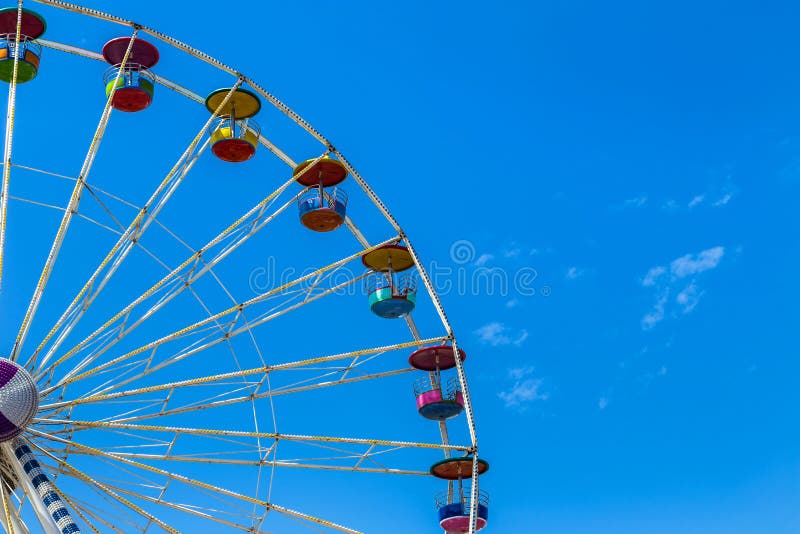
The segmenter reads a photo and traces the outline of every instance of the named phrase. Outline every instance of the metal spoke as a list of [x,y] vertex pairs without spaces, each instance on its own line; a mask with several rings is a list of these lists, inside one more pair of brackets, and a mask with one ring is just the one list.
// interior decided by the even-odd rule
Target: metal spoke
[[17,0],[17,11],[12,78],[9,86],[3,162],[4,162],[2,185],[0,191],[0,287],[2,283],[3,267],[4,263],[9,187],[16,106],[16,93],[18,82],[18,75],[20,50],[19,49],[22,25],[23,0]]
[[[144,471],[154,473],[172,480],[183,483],[187,486],[204,489],[242,501],[256,504],[262,507],[299,518],[347,533],[360,534],[359,532],[326,520],[283,507],[212,484],[183,475],[175,473],[124,457],[118,454],[112,454],[100,449],[81,444],[73,440],[68,441],[54,436],[49,436],[34,429],[30,431],[35,435],[70,446],[73,450],[86,452],[90,456],[107,458],[128,466],[135,467]],[[53,454],[47,453],[54,460],[61,463]]]
[[[240,79],[228,92],[215,111],[206,122],[181,156],[130,224],[127,229],[112,248],[45,338],[30,358],[25,367],[32,367],[42,349],[63,326],[63,331],[57,340],[59,344],[75,326],[106,284],[126,258],[133,246],[141,237],[172,196],[209,144],[207,140],[199,150],[195,150],[204,135],[241,83]],[[42,365],[51,357],[58,343],[47,354]],[[22,344],[18,341],[15,345],[14,355],[20,350]],[[25,325],[29,322],[26,315]]]
[[[127,322],[133,310],[163,289],[169,291],[139,318],[122,330],[106,344],[101,352],[94,353],[93,357],[98,357],[176,297],[207,273],[235,250],[240,247],[294,203],[299,193],[269,215],[266,211],[295,180],[294,176],[265,198],[208,243],[196,251],[182,263],[122,310],[113,316],[80,343],[53,362],[50,368],[39,369],[39,374],[46,374],[50,369],[59,365],[73,356],[89,343],[121,321]],[[43,368],[80,317],[76,315],[75,319],[71,319],[70,328],[65,328],[42,360]],[[39,347],[43,346],[52,335],[50,333]],[[325,152],[316,159],[324,158]],[[81,314],[86,308],[81,307]]]
[[[157,498],[116,485],[107,481],[104,485],[115,492],[124,495],[153,504],[156,504],[210,521],[236,528],[240,530],[252,531],[252,527],[221,518],[220,515],[225,514],[230,514],[230,512],[223,510],[208,509],[204,512],[201,507],[167,501],[163,497]],[[91,512],[91,515],[113,530],[122,533],[123,531],[117,528],[111,523],[95,514]],[[62,468],[55,468],[54,470],[69,476],[74,476],[70,471]],[[74,504],[72,508],[79,509]]]
[[233,522],[222,518],[219,510],[204,512],[184,504],[174,503],[161,498],[156,498],[119,487],[110,485],[113,489],[121,494],[127,495],[136,499],[159,505],[213,522],[238,529],[243,531],[252,532],[252,526]]
[[[392,238],[374,247],[360,251],[306,275],[284,284],[244,302],[158,339],[102,364],[96,365],[89,370],[79,373],[84,368],[97,359],[90,356],[54,385],[42,391],[41,395],[46,396],[63,385],[69,384],[127,360],[142,353],[152,351],[168,343],[199,331],[215,321],[232,316],[231,327],[235,327],[241,317],[243,311],[304,282],[313,279],[321,273],[332,271],[344,265],[370,251],[384,245],[396,242],[397,238]],[[199,347],[189,348],[182,353],[173,357],[171,360],[182,359],[219,343],[279,316],[289,310],[311,302],[320,296],[315,298],[253,321],[247,325],[239,327]],[[328,290],[325,294],[331,293],[356,281],[359,277]],[[148,373],[152,372],[151,368]]]
[[[168,357],[164,358],[160,363],[152,365],[152,358],[148,359],[148,364],[145,370],[139,374],[116,382],[103,390],[108,391],[138,380],[185,359],[200,353],[223,342],[228,342],[231,338],[276,318],[297,308],[339,291],[364,278],[365,274],[326,290],[311,298],[298,303],[276,311],[271,310],[255,320],[237,327],[241,315],[229,323],[231,328],[218,332],[213,332],[204,339],[190,345]],[[107,363],[110,365],[114,365],[134,355],[136,351],[126,354]],[[157,345],[146,349],[158,348]],[[103,364],[101,367],[105,368],[107,364]]]
[[[249,376],[258,376],[271,373],[275,371],[294,369],[322,363],[327,363],[360,356],[380,353],[412,347],[420,344],[441,342],[445,338],[439,337],[417,341],[417,340],[390,345],[365,349],[325,356],[313,357],[288,363],[270,365],[227,373],[198,377],[181,382],[173,382],[155,386],[151,386],[127,392],[107,393],[83,396],[69,401],[60,401],[52,403],[40,405],[40,412],[93,402],[106,401],[110,399],[134,396],[138,394],[169,390],[181,387],[194,386]],[[100,369],[96,368],[74,377],[63,385],[82,380],[97,373]],[[404,369],[400,371],[407,371],[410,369]],[[353,379],[341,381],[346,382]]]
[[120,429],[153,432],[160,432],[202,436],[222,436],[276,439],[290,441],[336,443],[369,445],[373,447],[378,446],[406,448],[459,450],[465,452],[469,450],[470,446],[457,446],[434,443],[424,443],[403,441],[325,436],[298,435],[274,433],[239,431],[220,429],[195,428],[152,425],[141,425],[125,423],[95,421],[65,420],[53,420],[41,419],[40,423],[59,425],[68,423],[76,431],[88,429]]
[[[13,361],[17,359],[28,333],[32,321],[35,316],[43,294],[53,269],[74,214],[78,208],[86,180],[90,172],[109,121],[112,110],[112,102],[120,78],[130,56],[138,32],[135,28],[133,34],[129,42],[113,85],[109,93],[102,113],[77,180],[75,184],[68,203],[46,261],[25,314],[9,358]],[[10,168],[10,160],[6,163]]]
[[11,496],[13,491],[3,479],[0,483],[0,496],[2,499],[3,512],[0,516],[1,521],[0,524],[7,534],[30,534],[30,532],[20,517],[17,510],[11,501]]
[[[44,455],[64,469],[72,476],[94,487],[134,512],[157,524],[167,531],[175,534],[179,534],[177,530],[168,525],[154,516],[120,495],[104,484],[94,479],[80,470],[49,452],[35,442],[30,440],[31,446],[37,449]],[[35,435],[53,440],[59,439],[37,431],[31,431]],[[67,444],[71,443],[64,440],[61,441]]]

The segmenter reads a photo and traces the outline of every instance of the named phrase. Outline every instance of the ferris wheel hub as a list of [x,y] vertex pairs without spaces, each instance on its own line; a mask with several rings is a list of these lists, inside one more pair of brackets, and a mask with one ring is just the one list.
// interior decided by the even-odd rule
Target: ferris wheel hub
[[37,412],[39,405],[39,394],[34,380],[28,371],[18,364],[7,359],[0,357],[0,442],[4,442],[12,439],[21,433],[30,423]]

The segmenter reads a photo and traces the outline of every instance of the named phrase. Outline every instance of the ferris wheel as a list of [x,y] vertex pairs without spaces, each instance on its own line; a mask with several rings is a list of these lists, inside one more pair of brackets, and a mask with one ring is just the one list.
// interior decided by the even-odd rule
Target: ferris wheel
[[[99,11],[56,0],[37,0],[36,11],[22,1],[0,10],[0,79],[8,88],[0,215],[0,316],[7,339],[0,365],[0,523],[6,533],[151,532],[353,532],[393,530],[407,512],[392,499],[397,494],[415,495],[433,530],[470,534],[487,526],[489,501],[478,480],[490,465],[478,455],[476,428],[465,372],[467,354],[457,343],[433,283],[407,235],[373,189],[330,141],[254,80],[197,49],[148,27]],[[87,38],[74,29],[97,26]]]

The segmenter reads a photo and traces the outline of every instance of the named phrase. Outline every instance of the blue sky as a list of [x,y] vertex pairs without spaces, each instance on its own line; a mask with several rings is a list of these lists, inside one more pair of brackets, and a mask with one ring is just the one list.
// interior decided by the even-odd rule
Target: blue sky
[[[228,22],[218,6],[145,1],[91,4],[173,35],[241,70],[284,101],[333,141],[385,200],[433,272],[439,272],[445,309],[463,346],[483,455],[493,466],[482,482],[492,497],[490,532],[585,533],[787,533],[800,531],[800,464],[796,343],[798,239],[795,198],[800,187],[800,79],[796,72],[798,8],[788,2],[672,2],[668,7],[636,2],[482,3],[244,2]],[[434,482],[386,477],[358,481],[284,476],[274,498],[382,533],[382,520],[331,497],[331,487],[372,492],[363,506],[397,498],[398,525],[412,532],[437,532],[431,495],[440,488]],[[259,197],[261,180],[278,167],[263,150],[256,163],[234,168],[211,161],[198,166],[198,186],[163,217],[197,245]],[[102,106],[101,66],[97,70],[97,94],[76,91],[69,106],[38,109],[34,98],[21,95],[18,153],[31,162],[42,145],[42,126],[63,143],[42,168],[75,174]],[[346,315],[321,328],[319,340],[305,339],[305,318],[290,322],[270,340],[278,356],[294,347],[325,354],[396,340],[403,329],[367,316],[366,303],[349,299]],[[159,145],[134,154],[139,171],[127,167],[106,187],[142,202],[150,188],[130,184],[173,159],[202,123],[203,114],[171,107],[162,87],[150,112]],[[352,238],[295,242],[287,225],[241,257],[226,279],[248,297],[246,272],[264,265],[272,250],[281,267],[303,268],[354,251]],[[57,219],[30,215],[27,228],[43,247],[20,245],[4,282],[3,328],[14,333]],[[429,427],[415,419],[408,374],[391,383],[399,388],[391,407],[407,405],[408,415],[385,417],[374,407],[361,414],[380,437],[435,439]],[[159,74],[203,92],[227,83],[210,69],[163,52]],[[115,34],[113,28],[71,24],[54,13],[47,37],[95,49]],[[294,432],[338,431],[317,409],[328,399],[311,396],[283,408]],[[132,149],[128,137],[111,132],[97,173],[113,174]],[[319,149],[266,115],[261,120],[264,131],[286,136],[297,160],[317,156]],[[73,61],[46,50],[39,92],[72,73]],[[67,271],[42,309],[40,331],[64,309],[56,303],[75,293]],[[355,198],[350,212],[357,221],[360,207],[373,241],[388,237],[385,227]],[[97,313],[109,313],[135,294],[109,288],[110,302]],[[434,315],[421,303],[420,322],[438,334]],[[184,253],[153,237],[167,258],[176,262]],[[125,275],[133,286],[146,288],[146,280],[133,266]],[[508,292],[488,285],[487,273],[508,280]],[[66,266],[86,269],[77,244]],[[116,115],[111,125],[134,128],[134,118]],[[202,203],[210,202],[205,226],[195,224]],[[344,396],[330,406],[351,410]],[[55,203],[69,192],[52,190]]]

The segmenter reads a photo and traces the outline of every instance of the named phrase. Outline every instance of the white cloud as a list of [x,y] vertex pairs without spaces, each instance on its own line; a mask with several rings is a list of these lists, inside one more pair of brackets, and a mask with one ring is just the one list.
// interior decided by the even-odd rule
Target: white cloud
[[521,346],[529,336],[528,331],[523,329],[515,334],[510,328],[503,324],[498,322],[491,322],[477,329],[474,332],[482,343],[494,346],[501,346],[510,345]]
[[643,194],[630,198],[626,199],[619,204],[613,205],[611,207],[612,210],[620,211],[628,209],[636,209],[641,208],[645,206],[648,200],[648,196]]
[[676,297],[676,303],[680,305],[684,314],[690,313],[696,306],[699,302],[700,297],[705,293],[703,292],[699,292],[697,286],[696,281],[692,280],[689,285],[684,288]]
[[529,250],[528,246],[515,241],[508,241],[503,245],[499,246],[490,252],[483,253],[478,255],[473,262],[474,267],[480,267],[492,263],[499,263],[503,260],[513,261],[521,257],[525,254],[534,255],[543,253],[549,250],[533,248]]
[[505,344],[509,343],[509,338],[502,333],[506,330],[506,327],[500,323],[496,322],[491,322],[479,328],[474,332],[482,342],[487,343],[492,345]]
[[507,408],[523,407],[523,405],[536,401],[549,399],[549,393],[541,391],[543,380],[531,377],[534,370],[531,366],[523,368],[515,368],[509,369],[509,377],[515,382],[508,390],[499,392],[497,396],[503,400]]
[[682,278],[693,275],[708,270],[716,268],[724,254],[724,246],[718,246],[702,251],[695,255],[687,254],[670,262],[670,271],[674,278]]
[[[727,205],[738,192],[738,187],[729,182],[721,187],[713,187],[706,193],[697,195],[692,198],[687,205],[689,209],[693,208],[701,204],[705,204],[714,207],[721,207]],[[717,199],[712,201],[712,198],[716,198]]]
[[662,201],[661,206],[662,210],[672,212],[683,212],[697,208],[710,206],[716,208],[718,208],[726,205],[738,194],[739,190],[732,182],[728,181],[721,185],[712,185],[706,192],[694,195],[686,203],[672,199],[666,199]]
[[641,207],[645,205],[648,199],[647,195],[641,195],[636,197],[624,200],[624,204],[626,207],[637,208]]
[[694,197],[693,197],[688,204],[688,208],[692,208],[702,203],[705,199],[705,195],[698,195]]
[[671,199],[667,199],[667,200],[663,202],[662,207],[663,210],[668,211],[674,211],[680,208],[678,204],[675,200]]
[[649,312],[642,318],[641,323],[643,329],[648,330],[654,327],[658,323],[664,319],[665,315],[665,306],[668,300],[669,294],[669,288],[666,288],[661,296],[657,300],[650,312]]
[[529,254],[529,255],[534,256],[532,255],[548,254],[552,254],[556,252],[552,247],[546,247],[544,248],[534,248],[530,249]]
[[508,300],[505,304],[506,307],[510,309],[515,307],[519,305],[519,300],[517,299],[510,299],[512,300]]
[[567,270],[565,275],[567,279],[572,280],[578,279],[583,275],[585,271],[575,266],[570,266]]
[[609,208],[612,211],[616,211],[633,210],[637,209],[642,208],[646,205],[649,199],[647,195],[642,194],[637,196],[626,199],[619,203],[611,205]]
[[733,195],[732,193],[727,193],[712,204],[715,207],[720,207],[725,205],[732,199]]
[[493,254],[484,253],[475,260],[474,265],[477,266],[482,266],[486,264],[494,258]]
[[608,405],[609,401],[607,397],[601,397],[598,401],[598,407],[600,410],[604,410]]
[[529,336],[529,334],[527,330],[523,329],[515,339],[514,338],[513,344],[520,347]]
[[532,375],[534,371],[534,367],[528,366],[529,367],[512,368],[508,370],[508,376],[515,380],[519,380],[525,377]]
[[648,287],[655,285],[656,281],[664,274],[666,273],[666,268],[663,266],[657,266],[650,269],[641,282],[642,286]]
[[[686,254],[670,262],[669,267],[662,265],[651,267],[641,281],[642,287],[653,287],[656,292],[656,299],[652,309],[644,315],[641,321],[642,329],[648,330],[666,318],[670,294],[677,291],[674,301],[676,305],[680,307],[680,313],[687,314],[692,312],[705,292],[700,290],[697,282],[696,275],[717,268],[725,253],[725,249],[721,246],[717,246],[699,252],[695,254]],[[691,276],[690,283],[681,287],[679,281]]]
[[667,367],[662,365],[658,371],[658,375],[664,377],[662,376],[666,376],[667,372]]

